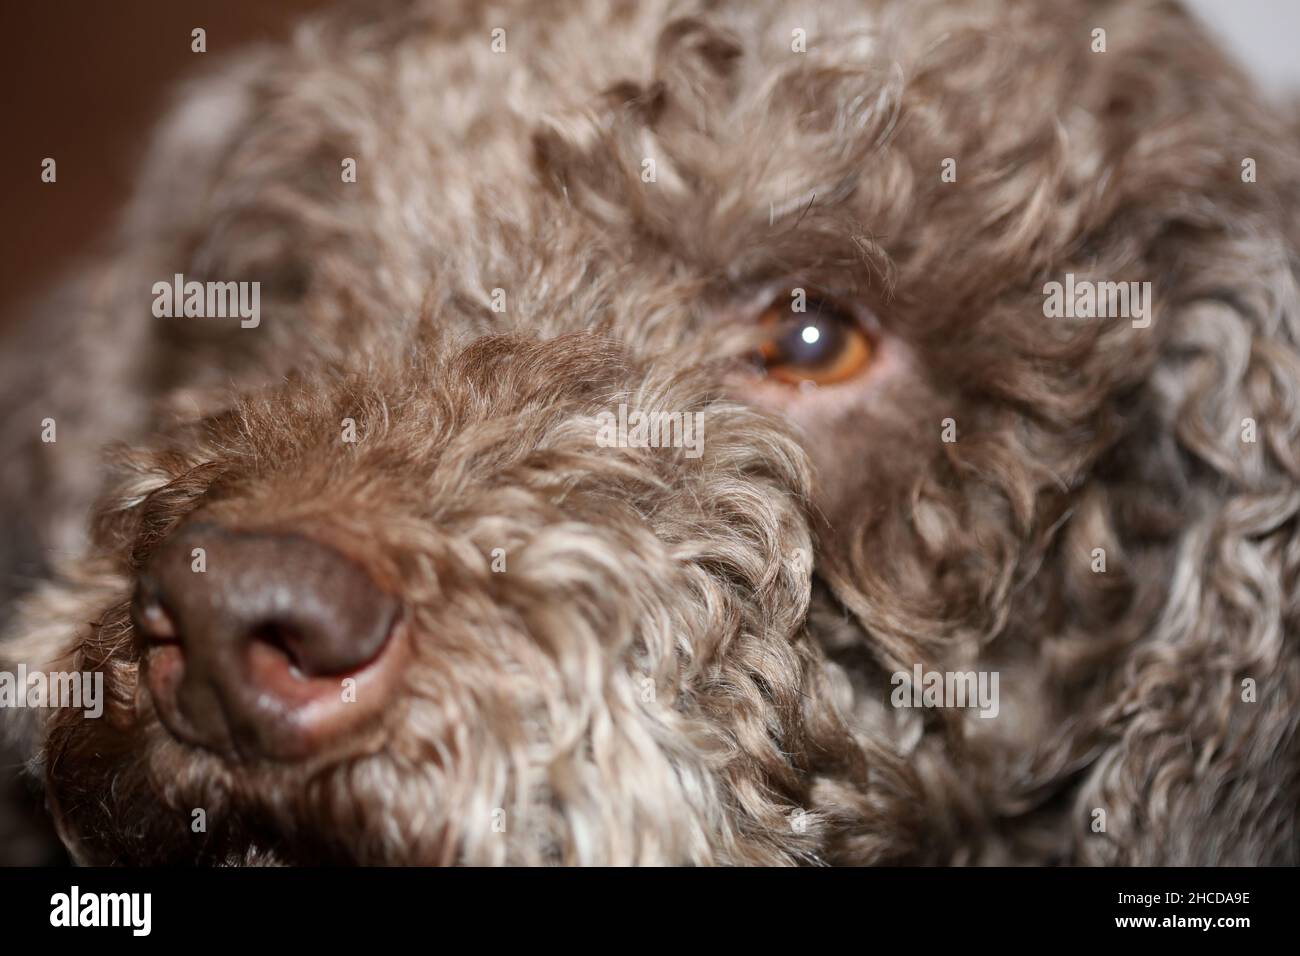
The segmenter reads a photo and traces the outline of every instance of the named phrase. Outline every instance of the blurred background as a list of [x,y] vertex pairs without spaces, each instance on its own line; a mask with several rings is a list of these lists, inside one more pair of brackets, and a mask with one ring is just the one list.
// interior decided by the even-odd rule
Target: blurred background
[[1300,88],[1300,57],[1296,49],[1300,34],[1300,0],[1184,0],[1212,29],[1222,41],[1268,90],[1276,94],[1292,92]]
[[[5,0],[3,16],[4,56],[0,57],[0,93],[6,145],[0,152],[0,208],[5,226],[0,235],[0,324],[11,320],[23,302],[88,251],[109,226],[127,193],[150,130],[178,80],[235,47],[283,38],[301,13],[327,5],[324,0]],[[41,161],[47,156],[57,161],[57,184],[40,181]],[[207,54],[191,52],[191,31],[198,26],[207,31]]]

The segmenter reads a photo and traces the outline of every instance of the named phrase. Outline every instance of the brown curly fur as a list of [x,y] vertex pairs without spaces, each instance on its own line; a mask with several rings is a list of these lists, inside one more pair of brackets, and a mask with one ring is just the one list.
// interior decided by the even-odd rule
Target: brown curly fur
[[[290,48],[250,53],[195,84],[161,132],[115,254],[85,271],[74,309],[54,309],[5,354],[10,409],[3,486],[17,569],[43,551],[62,558],[21,605],[2,658],[36,667],[104,670],[113,700],[101,721],[58,709],[21,728],[65,842],[84,861],[532,863],[1296,863],[1300,597],[1300,317],[1296,130],[1269,108],[1182,11],[1168,2],[898,2],[634,4],[591,1],[483,9],[474,4],[369,4],[302,26]],[[295,529],[340,547],[402,597],[416,657],[378,732],[340,755],[290,766],[232,763],[171,738],[136,685],[137,655],[127,611],[133,575],[179,521],[198,510],[239,527]],[[752,289],[792,280],[871,307],[897,364],[872,388],[790,415],[736,382],[736,360],[752,343],[728,318]],[[149,285],[173,275],[262,281],[263,324],[151,317]],[[890,673],[915,666],[1000,672],[1000,716],[890,708]],[[1067,273],[1154,284],[1154,322],[1044,319],[1043,283]],[[705,413],[705,453],[595,446],[595,415],[617,405]],[[112,443],[116,465],[101,495],[100,448]],[[56,445],[35,439],[45,416],[60,422]],[[358,183],[339,182],[341,158],[357,158]],[[356,419],[359,442],[339,443],[342,418]],[[190,832],[193,807],[208,810],[208,833]],[[491,52],[492,27],[507,28],[507,53]],[[1107,29],[1108,52],[1089,50],[1092,28]],[[1242,158],[1258,161],[1259,182],[1241,182]],[[793,28],[808,31],[808,53],[790,51]],[[508,553],[507,573],[490,571],[492,548]],[[1258,443],[1241,441],[1242,419],[1258,422]],[[940,180],[946,157],[958,160],[958,182]]]

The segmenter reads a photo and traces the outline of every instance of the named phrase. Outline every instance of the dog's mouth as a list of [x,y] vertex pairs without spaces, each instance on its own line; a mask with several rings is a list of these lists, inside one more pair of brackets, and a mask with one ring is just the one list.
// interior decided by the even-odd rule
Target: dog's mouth
[[[441,765],[433,748],[422,748],[418,774],[410,756],[398,751],[383,729],[304,759],[283,760],[237,751],[229,752],[187,739],[188,728],[161,719],[148,721],[144,736],[135,738],[133,756],[142,771],[133,782],[134,795],[114,811],[117,818],[134,821],[125,858],[146,863],[219,865],[450,865],[456,860],[445,811],[447,767]],[[93,838],[80,862],[98,866],[119,859],[93,844]],[[62,836],[75,853],[82,824],[79,819]],[[82,804],[88,795],[81,793],[74,799]]]

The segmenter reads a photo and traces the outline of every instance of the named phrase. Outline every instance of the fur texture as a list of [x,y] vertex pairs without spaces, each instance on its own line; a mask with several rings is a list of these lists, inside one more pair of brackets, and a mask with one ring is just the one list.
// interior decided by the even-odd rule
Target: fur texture
[[[1295,257],[1299,163],[1294,126],[1270,109],[1183,12],[1168,2],[903,2],[601,3],[370,5],[303,25],[288,48],[257,51],[196,82],[161,131],[118,244],[74,288],[78,309],[54,309],[6,352],[4,506],[15,529],[11,579],[46,578],[17,604],[2,658],[39,668],[104,671],[112,700],[102,720],[52,709],[17,727],[64,840],[78,859],[100,862],[633,863],[1296,863],[1300,589],[1300,304]],[[339,756],[292,765],[232,763],[172,739],[137,682],[138,652],[127,612],[134,575],[180,520],[198,511],[241,528],[292,529],[340,547],[402,598],[415,659],[379,730]],[[880,324],[880,368],[866,383],[788,399],[745,377],[744,301],[772,283],[813,286],[869,308]],[[152,317],[148,289],[178,272],[191,279],[261,281],[263,323]],[[1066,274],[1153,283],[1153,321],[1045,319],[1043,285]],[[891,708],[891,673],[983,669],[1001,674],[1001,714]],[[618,406],[705,414],[705,450],[596,447],[596,415]],[[58,443],[39,443],[42,418],[58,420]],[[357,159],[357,183],[339,181],[342,158]],[[342,419],[356,420],[358,443],[339,442]],[[1107,30],[1107,52],[1090,50],[1092,28]],[[1241,181],[1244,157],[1257,160],[1258,182]]]

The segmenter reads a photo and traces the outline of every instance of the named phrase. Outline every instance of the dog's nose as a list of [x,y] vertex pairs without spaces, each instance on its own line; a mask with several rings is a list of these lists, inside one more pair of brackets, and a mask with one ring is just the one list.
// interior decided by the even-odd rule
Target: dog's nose
[[378,587],[363,567],[328,546],[300,535],[230,530],[213,524],[195,523],[182,528],[158,550],[139,579],[131,614],[143,645],[145,681],[161,719],[178,737],[219,752],[253,758],[297,759],[319,753],[362,729],[386,702],[400,674],[400,654],[394,634],[398,615],[398,601]]

